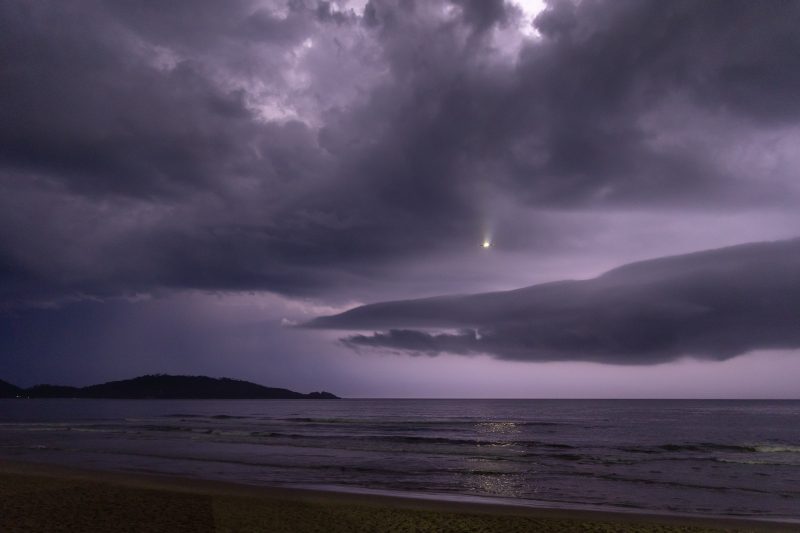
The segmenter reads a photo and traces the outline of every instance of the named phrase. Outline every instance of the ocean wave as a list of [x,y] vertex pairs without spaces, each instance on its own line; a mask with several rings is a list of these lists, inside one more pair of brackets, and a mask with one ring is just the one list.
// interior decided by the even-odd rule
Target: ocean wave
[[393,442],[415,444],[438,444],[462,446],[477,446],[500,445],[506,445],[510,443],[506,442],[474,439],[463,439],[439,437],[412,436],[406,435],[404,436],[380,436],[360,438],[366,440],[374,440],[388,442]]
[[800,446],[784,445],[757,445],[753,448],[756,452],[767,453],[800,453]]
[[789,463],[764,459],[747,459],[725,458],[715,458],[715,462],[747,465],[764,466],[800,466],[800,464]]
[[748,486],[732,486],[712,485],[688,481],[682,481],[666,480],[654,478],[644,478],[633,476],[614,474],[602,474],[594,472],[581,472],[577,471],[572,475],[583,477],[591,477],[597,479],[602,479],[607,481],[647,485],[667,486],[685,489],[690,489],[709,490],[722,493],[727,492],[738,492],[760,494],[765,494],[769,493],[768,491]]
[[618,450],[630,453],[635,453],[654,454],[666,452],[709,452],[718,451],[740,453],[800,453],[800,446],[780,444],[737,444],[709,443],[706,442],[702,443],[688,443],[676,444],[670,443],[651,446],[629,446],[617,447]]
[[582,455],[576,454],[556,453],[558,454],[546,454],[546,456],[551,458],[568,461],[579,461],[587,459],[587,457]]
[[445,426],[449,429],[456,430],[460,428],[503,429],[508,429],[516,427],[547,427],[573,425],[569,423],[549,421],[511,420],[439,419],[421,419],[383,420],[367,418],[338,418],[310,417],[285,417],[276,419],[268,417],[264,420],[275,420],[296,423],[334,425],[353,425],[366,427],[391,425],[406,429],[412,427],[416,429],[426,427],[440,427]]
[[474,450],[478,448],[515,448],[545,450],[573,450],[573,446],[567,444],[534,440],[523,440],[456,437],[400,434],[375,434],[327,433],[321,434],[289,431],[259,430],[237,428],[208,427],[199,425],[195,426],[183,424],[141,424],[120,428],[123,433],[139,434],[148,432],[161,433],[186,433],[203,434],[216,437],[231,438],[235,441],[248,441],[247,437],[258,439],[284,439],[314,443],[324,442],[334,446],[338,441],[343,446],[351,446],[347,443],[359,442],[366,445],[381,443],[392,445],[408,445],[412,449],[417,446],[436,446],[442,454],[445,448],[463,449],[459,453],[465,453],[467,448]]
[[168,425],[150,424],[142,425],[133,426],[129,429],[138,430],[150,431],[159,432],[191,432],[199,428],[187,426]]
[[452,426],[456,426],[460,424],[471,424],[471,422],[463,421],[441,420],[385,420],[366,418],[333,418],[311,417],[287,417],[274,419],[268,417],[264,420],[275,420],[287,422],[306,424],[339,425],[351,425],[368,427],[375,426],[395,425],[405,427],[438,426],[445,425]]
[[[433,467],[419,467],[411,470],[404,468],[395,468],[384,465],[329,464],[321,463],[296,463],[277,461],[268,461],[253,459],[243,459],[220,457],[207,457],[194,455],[162,453],[155,451],[127,451],[121,453],[117,452],[102,452],[123,457],[140,457],[201,463],[237,465],[251,467],[268,467],[294,471],[330,471],[344,473],[355,473],[388,475],[395,479],[398,475],[428,475],[435,474],[480,475],[488,475],[496,477],[509,476],[518,476],[520,472],[488,469]],[[41,449],[50,448],[41,445]]]
[[758,451],[756,446],[726,444],[718,443],[686,443],[678,444],[669,443],[651,446],[629,446],[617,447],[618,450],[630,453],[655,454],[669,452],[713,452],[717,451],[734,452],[742,452],[742,453]]
[[[198,419],[210,419],[214,420],[237,419],[247,419],[252,417],[247,416],[237,415],[220,414],[214,415],[202,415],[194,414],[176,413],[164,415],[160,418],[172,418],[189,419],[193,418]],[[130,419],[131,421],[135,421],[135,419]]]

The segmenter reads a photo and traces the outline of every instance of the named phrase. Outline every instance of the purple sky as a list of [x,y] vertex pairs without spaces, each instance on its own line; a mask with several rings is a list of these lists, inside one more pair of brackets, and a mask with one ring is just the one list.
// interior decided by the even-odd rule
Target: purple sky
[[[325,389],[344,396],[508,397],[800,397],[800,280],[800,220],[800,98],[800,4],[790,2],[611,0],[501,2],[496,0],[292,1],[9,1],[0,3],[0,378],[22,385],[49,382],[78,385],[157,372],[229,376],[302,391]],[[590,281],[527,290],[512,298],[490,294],[453,303],[394,303],[336,316],[365,304],[438,296],[489,293],[562,280],[589,280],[627,263],[743,244],[784,241],[649,263]],[[294,327],[330,315],[315,328]]]

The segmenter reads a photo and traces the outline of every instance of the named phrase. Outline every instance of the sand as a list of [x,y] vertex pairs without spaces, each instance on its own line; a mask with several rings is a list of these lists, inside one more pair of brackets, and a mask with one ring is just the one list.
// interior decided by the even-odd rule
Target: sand
[[0,533],[28,532],[68,533],[115,532],[170,533],[193,532],[311,532],[330,533],[371,532],[573,532],[611,532],[799,531],[800,526],[741,520],[697,518],[551,509],[536,509],[508,506],[436,501],[294,489],[269,488],[155,475],[99,472],[44,465],[0,461]]

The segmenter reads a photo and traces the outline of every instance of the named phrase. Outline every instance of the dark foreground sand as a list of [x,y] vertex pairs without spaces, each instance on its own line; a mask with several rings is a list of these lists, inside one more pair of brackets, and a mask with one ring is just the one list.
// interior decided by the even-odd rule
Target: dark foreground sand
[[741,521],[558,510],[542,510],[506,506],[445,502],[399,498],[257,487],[156,476],[83,471],[59,467],[0,461],[0,533],[29,532],[140,532],[144,533],[219,532],[318,532],[322,533],[353,532],[573,532],[611,532],[799,531],[800,526]]

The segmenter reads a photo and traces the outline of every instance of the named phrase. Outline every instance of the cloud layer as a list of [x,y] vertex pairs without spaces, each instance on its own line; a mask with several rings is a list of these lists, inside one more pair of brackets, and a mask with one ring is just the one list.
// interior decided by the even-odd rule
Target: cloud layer
[[[758,349],[800,348],[800,239],[740,246],[628,264],[590,280],[548,283],[511,291],[380,303],[359,307],[341,314],[315,319],[306,327],[354,330],[384,330],[372,334],[347,336],[345,343],[355,348],[366,347],[433,355],[446,352],[459,354],[484,353],[504,359],[535,361],[573,360],[631,364],[659,363],[686,356],[721,360]],[[456,329],[456,333],[429,330]]]
[[[763,4],[737,1],[554,1],[534,22],[538,36],[533,38],[520,8],[500,1],[370,1],[364,6],[322,1],[151,2],[10,0],[0,6],[0,269],[0,298],[5,306],[185,289],[255,291],[319,297],[403,280],[396,272],[397,261],[421,263],[471,250],[489,229],[498,234],[497,246],[544,253],[572,240],[574,227],[541,222],[550,212],[583,213],[650,209],[673,213],[694,211],[788,210],[798,199],[796,181],[800,75],[800,5],[789,2]],[[508,221],[508,212],[526,213]]]

